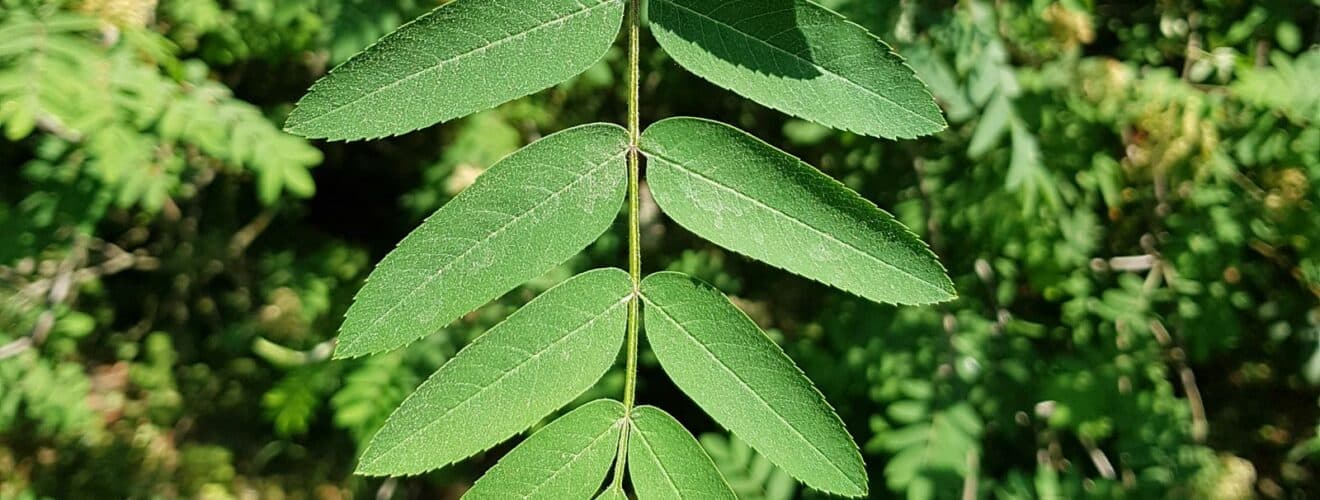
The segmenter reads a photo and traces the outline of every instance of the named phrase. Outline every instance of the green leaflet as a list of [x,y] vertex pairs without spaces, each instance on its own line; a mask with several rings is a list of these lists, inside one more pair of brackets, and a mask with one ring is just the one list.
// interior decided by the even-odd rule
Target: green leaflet
[[773,341],[752,321],[717,290],[684,274],[668,272],[651,275],[642,282],[641,297],[646,307],[645,330],[653,351],[673,381],[712,417],[781,468],[810,487],[839,495],[859,497],[867,494],[866,474],[858,448],[822,395]]
[[628,500],[628,496],[619,488],[609,487],[594,498],[597,500]]
[[368,139],[401,134],[469,114],[545,89],[584,71],[603,56],[616,38],[624,11],[624,0],[459,0],[441,7],[399,28],[334,70],[315,84],[289,117],[286,130],[306,137],[339,140]]
[[628,463],[631,480],[639,498],[681,500],[685,498],[726,499],[733,500],[737,498],[697,440],[674,418],[662,410],[649,406],[642,406],[633,410],[631,417]]
[[824,7],[806,0],[651,0],[649,14],[651,29],[661,46],[682,66],[702,77],[767,106],[835,128],[886,138],[911,138],[938,132],[947,126],[930,92],[901,58],[873,34]]
[[625,156],[628,140],[625,130],[614,125],[596,124],[572,128],[544,138],[505,158],[410,234],[375,268],[345,317],[335,354],[336,359],[358,356],[394,349],[438,330],[451,321],[564,262],[601,235],[617,215],[626,190]]
[[[599,491],[615,456],[624,422],[624,409],[621,403],[610,400],[598,400],[586,404],[563,416],[532,435],[502,459],[489,471],[464,495],[464,499],[587,499]],[[496,413],[495,419],[502,418]]]
[[673,118],[649,126],[641,138],[641,147],[650,161],[647,176],[652,193],[664,212],[684,227],[720,246],[878,302],[906,304],[926,304],[946,301],[956,296],[951,282],[935,255],[897,220],[851,190],[790,155],[726,124],[693,118]]
[[522,432],[549,413],[572,401],[597,381],[614,362],[622,345],[632,284],[626,272],[615,269],[604,269],[583,273],[542,294],[460,352],[406,399],[372,440],[362,455],[357,472],[369,475],[402,475],[415,474],[452,464]]

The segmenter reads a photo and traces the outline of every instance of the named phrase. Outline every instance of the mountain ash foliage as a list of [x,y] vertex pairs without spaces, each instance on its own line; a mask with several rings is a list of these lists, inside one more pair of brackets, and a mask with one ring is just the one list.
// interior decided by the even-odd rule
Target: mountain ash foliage
[[[837,76],[898,60],[794,66],[790,57],[744,72],[685,48],[694,27],[668,22],[675,10],[707,3],[693,0],[651,0],[643,37],[643,127],[677,115],[719,120],[751,135],[712,129],[684,141],[727,134],[742,158],[761,158],[792,173],[788,154],[849,188],[928,242],[959,298],[931,306],[889,306],[867,300],[885,291],[848,288],[853,275],[803,277],[778,270],[776,241],[706,241],[712,234],[661,189],[641,200],[641,231],[647,270],[686,273],[747,314],[739,329],[764,331],[820,390],[859,447],[872,498],[1297,498],[1320,491],[1320,193],[1320,13],[1315,0],[1251,2],[975,1],[789,0],[799,23],[835,10],[857,29],[809,31],[832,41],[868,31],[889,42],[933,93],[948,129],[910,141],[929,129],[863,128],[857,108],[840,109],[824,127],[801,117],[808,98],[747,100],[739,87],[816,78],[850,92]],[[624,390],[623,365],[594,352],[614,347],[581,342],[578,375],[600,383],[554,395],[573,400],[541,422],[506,422],[532,431],[449,467],[402,479],[354,476],[391,413],[464,347],[497,350],[494,326],[574,285],[609,289],[609,272],[571,277],[627,260],[624,218],[589,228],[604,234],[565,262],[441,328],[405,333],[390,353],[331,362],[333,340],[368,273],[406,235],[515,149],[588,122],[625,122],[627,59],[623,44],[604,42],[573,79],[469,117],[379,141],[315,143],[280,131],[308,86],[382,36],[441,3],[429,0],[0,0],[0,429],[0,498],[454,498],[489,487],[478,477],[516,473],[522,447],[568,447],[555,425],[570,418],[578,430],[616,421],[609,402]],[[713,469],[739,499],[823,498],[756,437],[770,428],[743,429],[707,415],[682,379],[665,376],[685,337],[672,326],[641,353],[637,423],[629,452],[633,468],[660,467],[666,456],[709,456],[688,477],[708,481]],[[701,164],[663,164],[662,128],[643,141],[652,183],[703,172]],[[771,225],[774,216],[724,204]],[[685,285],[656,281],[651,296]]]

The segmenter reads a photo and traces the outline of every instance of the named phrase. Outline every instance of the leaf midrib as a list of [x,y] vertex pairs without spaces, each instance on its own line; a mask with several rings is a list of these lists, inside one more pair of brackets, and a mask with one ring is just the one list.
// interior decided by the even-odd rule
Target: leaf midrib
[[614,430],[621,420],[615,420],[612,424],[608,426],[585,447],[581,450],[573,455],[570,459],[557,469],[548,477],[535,486],[532,490],[521,497],[525,500],[531,498],[538,491],[564,471],[579,460],[586,452],[594,447],[603,438],[609,435],[612,430]]
[[854,486],[865,487],[856,483],[851,476],[832,460],[819,448],[798,429],[789,422],[758,392],[749,385],[737,372],[733,370],[711,351],[707,345],[702,342],[663,308],[651,300],[644,293],[640,296],[648,305],[652,306],[664,316],[666,320],[680,330],[723,370],[728,373],[745,389],[786,427],[790,430],[813,451]]
[[[585,179],[590,178],[603,167],[627,154],[628,150],[626,149],[597,164],[557,191],[553,192],[544,199],[511,219],[495,230],[480,239],[424,280],[421,284],[409,291],[406,296],[398,300],[383,313],[379,315],[362,330],[371,330],[377,328],[382,322],[403,304],[411,300],[420,291],[426,288],[436,279],[459,261],[463,259],[477,248],[482,246],[520,221],[552,201],[557,199],[565,192],[577,185]],[[352,345],[358,342],[346,343],[346,347]]]
[[654,447],[650,443],[645,434],[636,424],[634,420],[634,428],[638,428],[638,433],[639,441],[645,446],[646,450],[660,469],[663,477],[678,498],[682,498],[682,494],[677,485],[672,478],[668,469],[664,463],[654,451]]
[[[494,380],[484,385],[475,393],[446,410],[420,429],[401,440],[381,451],[377,458],[366,464],[371,465],[377,463],[384,457],[388,456],[395,450],[411,442],[426,433],[450,414],[482,395],[491,388],[496,386],[505,379],[517,373],[549,351],[590,327],[613,311],[631,300],[632,294],[628,293],[623,299],[611,305],[583,324],[547,345],[520,363],[509,369]],[[412,395],[400,405],[400,408],[407,405]],[[414,391],[413,396],[420,393]]]
[[939,128],[947,125],[924,116],[884,95],[870,89],[855,81],[817,63],[746,32],[730,24],[725,23],[706,14],[671,0],[657,0],[661,3],[667,4],[688,11],[717,25],[726,27],[730,30],[748,39],[752,40],[820,70],[822,74],[842,81],[868,94],[878,98],[903,111],[923,121],[931,124]]
[[599,3],[557,18],[550,20],[526,30],[520,32],[508,34],[504,37],[490,42],[482,46],[436,62],[395,81],[345,102],[321,114],[311,118],[297,125],[298,128],[310,126],[322,120],[362,101],[373,97],[426,74],[441,70],[451,63],[463,58],[486,51],[503,44],[529,35],[545,29],[563,24],[571,19],[584,14],[589,14],[598,8],[615,4],[623,0],[604,0]]
[[732,193],[762,208],[800,225],[863,256],[929,287],[946,296],[951,294],[939,285],[902,268],[866,251],[854,244],[838,238],[828,232],[818,228],[799,218],[764,203],[736,189],[726,185],[710,177],[695,171],[680,162],[666,156],[653,148],[651,155],[676,169],[721,189]]

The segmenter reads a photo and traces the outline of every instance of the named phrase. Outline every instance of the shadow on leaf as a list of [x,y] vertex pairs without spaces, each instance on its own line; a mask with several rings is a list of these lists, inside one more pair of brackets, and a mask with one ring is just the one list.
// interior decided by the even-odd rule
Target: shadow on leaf
[[761,73],[796,79],[811,79],[820,75],[807,35],[799,28],[798,10],[800,6],[795,0],[653,0],[650,7],[650,23],[697,46],[711,56]]

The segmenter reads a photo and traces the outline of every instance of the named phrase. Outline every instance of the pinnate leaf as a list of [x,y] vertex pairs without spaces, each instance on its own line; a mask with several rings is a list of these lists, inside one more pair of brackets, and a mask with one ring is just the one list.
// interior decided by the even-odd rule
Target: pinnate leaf
[[288,119],[286,130],[306,137],[339,140],[368,139],[401,134],[479,111],[545,89],[585,71],[608,51],[620,28],[624,9],[624,0],[455,0],[405,25],[336,68],[313,86]]
[[651,191],[664,212],[687,229],[723,247],[880,303],[929,304],[954,298],[953,284],[931,250],[893,217],[838,182],[792,156],[726,124],[693,118],[674,118],[655,123],[643,133],[641,146],[650,161],[647,176]]
[[676,420],[666,412],[655,407],[643,406],[633,410],[631,417],[628,463],[632,484],[639,498],[681,500],[685,498],[726,499],[733,500],[737,498],[710,458],[694,437]]
[[369,475],[398,475],[415,474],[452,464],[501,442],[526,429],[551,412],[567,404],[593,385],[613,364],[622,344],[632,286],[628,274],[615,268],[586,272],[550,289],[466,347],[417,389],[393,414],[364,451],[357,472]]
[[393,349],[439,330],[451,321],[564,262],[600,236],[617,215],[625,194],[627,175],[624,161],[628,140],[625,130],[614,125],[594,124],[570,129],[544,138],[502,160],[477,179],[475,183],[425,221],[376,267],[345,317],[335,354],[337,358],[359,356]]
[[906,63],[883,42],[869,32],[829,9],[807,0],[651,0],[649,13],[652,31],[664,50],[685,68],[702,77],[764,105],[835,128],[884,138],[911,138],[941,131],[947,126],[931,94]]
[[597,400],[582,406],[556,420],[532,435],[502,459],[465,494],[465,499],[543,499],[552,500],[589,498],[599,490],[616,454],[624,419],[623,404],[610,400]]
[[823,396],[788,357],[762,330],[715,288],[680,273],[665,272],[646,277],[641,286],[647,338],[662,367],[679,388],[721,424],[775,464],[810,487],[830,493],[856,497],[867,494],[866,473],[857,446]]

